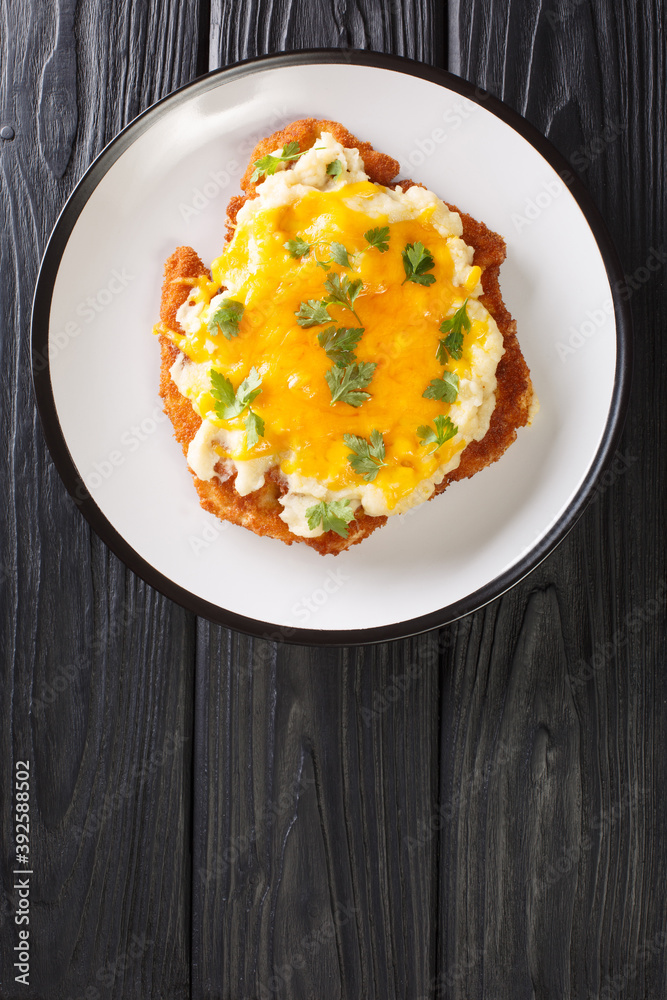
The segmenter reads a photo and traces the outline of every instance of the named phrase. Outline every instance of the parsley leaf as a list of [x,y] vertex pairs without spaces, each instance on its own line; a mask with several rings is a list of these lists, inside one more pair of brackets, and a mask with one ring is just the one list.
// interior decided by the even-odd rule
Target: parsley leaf
[[328,164],[326,170],[326,174],[336,179],[340,176],[343,170],[343,166],[340,160],[336,159]]
[[435,262],[431,252],[418,241],[414,244],[408,243],[402,253],[403,264],[406,276],[403,282],[410,281],[423,285],[429,285],[435,282],[435,277],[424,272],[432,270]]
[[246,378],[239,386],[235,393],[231,383],[226,377],[213,369],[209,370],[212,385],[211,394],[215,401],[215,413],[221,420],[228,420],[240,415],[254,400],[261,391],[261,377],[254,366]]
[[437,415],[434,420],[435,426],[435,432],[431,427],[424,425],[417,428],[417,433],[420,438],[424,446],[433,445],[428,449],[428,453],[432,453],[449,440],[458,432],[458,428],[451,420],[449,416]]
[[259,438],[264,436],[265,424],[263,419],[251,409],[249,411],[244,424],[246,431],[246,445],[247,449],[251,449],[256,445]]
[[322,501],[306,509],[306,513],[309,529],[313,530],[321,525],[324,531],[332,530],[344,538],[348,538],[348,531],[347,524],[355,519],[350,500],[337,500],[329,503]]
[[323,270],[328,271],[330,268],[330,264],[326,262],[322,261],[317,261],[317,266],[321,267]]
[[370,434],[370,443],[367,439],[351,434],[344,434],[344,442],[351,450],[348,460],[354,471],[363,477],[366,482],[374,481],[381,466],[385,465],[385,447],[383,437],[375,428]]
[[226,298],[219,305],[207,323],[207,328],[208,332],[215,336],[220,332],[224,335],[226,339],[230,340],[239,335],[239,324],[244,312],[244,305],[240,302]]
[[370,245],[370,248],[377,248],[381,254],[389,250],[389,226],[385,227],[381,227],[373,228],[364,233],[364,237]]
[[327,308],[326,301],[322,301],[311,299],[300,304],[299,312],[295,313],[299,325],[305,328],[330,322],[332,318],[329,314]]
[[347,268],[351,268],[351,263],[347,249],[341,243],[333,242],[330,247],[331,253],[331,258],[333,262]]
[[472,326],[466,310],[468,300],[467,297],[461,307],[449,318],[444,320],[440,326],[440,332],[447,335],[439,344],[436,354],[439,361],[445,365],[447,359],[447,353],[456,360],[460,359],[462,355],[464,332],[468,332]]
[[325,351],[329,359],[335,363],[337,367],[343,368],[357,359],[353,353],[364,332],[364,328],[337,328],[331,325],[318,334],[318,342]]
[[223,416],[223,411],[235,405],[235,392],[231,383],[228,379],[212,368],[210,371],[211,387],[211,393],[215,401],[215,407],[216,415],[223,419],[228,419]]
[[447,403],[453,403],[457,398],[459,386],[459,376],[454,372],[444,371],[442,378],[432,380],[427,388],[422,395],[425,398],[437,400],[441,400]]
[[295,240],[290,240],[283,245],[293,259],[299,259],[308,256],[312,247],[298,236]]
[[278,165],[282,162],[298,159],[306,150],[301,151],[298,142],[294,141],[285,144],[280,155],[268,154],[254,162],[255,168],[251,176],[251,182],[254,182],[265,176],[271,175],[275,174]]
[[377,364],[373,362],[356,362],[343,368],[335,367],[325,373],[325,378],[330,389],[332,397],[330,406],[339,401],[357,407],[370,398],[370,394],[361,390],[365,389],[372,379]]
[[334,304],[339,305],[351,311],[360,323],[359,317],[354,310],[354,304],[357,297],[363,286],[362,280],[358,279],[352,281],[346,276],[341,276],[337,274],[331,274],[325,282],[325,288],[329,292],[329,296],[323,301],[327,304]]

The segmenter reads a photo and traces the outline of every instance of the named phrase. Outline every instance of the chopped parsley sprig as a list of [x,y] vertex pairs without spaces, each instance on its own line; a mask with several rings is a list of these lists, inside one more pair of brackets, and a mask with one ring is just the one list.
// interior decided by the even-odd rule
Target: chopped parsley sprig
[[343,244],[336,242],[332,242],[330,246],[331,256],[331,261],[345,268],[351,268],[352,264],[350,260],[349,253]]
[[449,416],[437,415],[434,420],[435,430],[427,425],[422,425],[417,428],[417,433],[423,445],[428,447],[428,453],[431,454],[453,437],[458,433],[458,428],[451,420]]
[[296,160],[307,151],[301,150],[298,142],[292,141],[283,146],[282,153],[277,155],[273,154],[268,154],[254,162],[255,168],[251,176],[251,182],[257,181],[267,176],[275,174],[276,170],[280,163]]
[[359,436],[351,434],[344,434],[344,442],[351,450],[348,460],[354,471],[363,477],[365,482],[373,482],[376,477],[381,466],[385,466],[385,448],[383,436],[377,429],[373,429],[369,440]]
[[325,282],[325,288],[329,294],[322,300],[311,299],[301,303],[299,310],[295,313],[299,325],[303,327],[309,327],[330,322],[332,318],[328,311],[328,305],[338,305],[351,311],[357,320],[362,323],[354,309],[354,303],[363,286],[362,280],[358,279],[352,281],[346,276],[342,276],[336,273],[329,276]]
[[423,394],[423,398],[438,400],[448,403],[452,403],[456,400],[459,389],[459,376],[455,373],[444,370],[442,378],[433,379]]
[[326,170],[327,175],[331,176],[336,181],[343,171],[343,163],[338,159],[336,159],[327,165]]
[[387,252],[389,248],[389,235],[390,231],[388,226],[373,228],[364,233],[364,237],[370,246],[366,249],[376,248],[381,254]]
[[356,279],[352,281],[346,276],[342,276],[337,274],[332,274],[325,280],[325,287],[329,293],[328,297],[323,301],[327,304],[333,304],[341,306],[351,311],[357,320],[361,322],[354,308],[355,301],[363,286],[361,279]]
[[319,300],[311,299],[300,304],[299,310],[296,314],[298,324],[305,328],[323,324],[331,321],[332,317],[328,314],[326,300]]
[[261,385],[262,379],[254,366],[235,392],[229,379],[213,369],[210,370],[211,392],[215,402],[215,412],[218,419],[229,420],[239,416],[248,408],[248,413],[244,424],[246,431],[246,446],[250,450],[264,434],[265,427],[264,420],[249,407],[261,391]]
[[363,391],[371,382],[377,363],[373,362],[355,362],[342,368],[334,367],[325,373],[325,378],[331,392],[331,405],[337,402],[344,402],[355,407],[361,406],[371,395],[367,392]]
[[431,251],[424,247],[422,243],[418,241],[413,244],[409,242],[401,253],[406,276],[402,284],[408,281],[427,286],[433,284],[436,280],[434,275],[425,273],[432,270],[435,263]]
[[221,332],[226,339],[230,340],[239,335],[239,325],[244,312],[244,305],[240,302],[225,297],[217,307],[207,323],[207,329],[210,334],[214,336]]
[[313,247],[298,236],[294,240],[290,240],[283,244],[284,248],[288,250],[289,255],[294,259],[300,259],[308,256],[312,248]]
[[437,358],[442,364],[446,363],[448,353],[453,359],[458,360],[462,357],[464,334],[471,329],[471,323],[466,310],[468,299],[467,297],[460,308],[450,317],[442,322],[439,329],[441,333],[446,335],[439,343],[436,354]]
[[330,326],[318,334],[318,342],[325,351],[329,359],[334,362],[337,367],[343,368],[357,360],[354,351],[364,332],[364,328],[350,328]]
[[348,524],[355,519],[350,500],[338,500],[329,502],[321,501],[306,509],[306,516],[310,530],[314,530],[321,526],[324,532],[332,530],[343,538],[348,538]]

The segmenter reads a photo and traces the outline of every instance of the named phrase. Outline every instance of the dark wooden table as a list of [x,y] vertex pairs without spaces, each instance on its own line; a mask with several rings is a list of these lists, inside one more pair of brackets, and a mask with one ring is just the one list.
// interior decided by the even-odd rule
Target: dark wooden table
[[[660,998],[667,996],[666,522],[665,350],[665,5],[662,0],[389,0],[283,0],[50,0],[0,0],[0,210],[3,503],[1,730],[2,817],[0,994],[3,998],[301,1000]],[[612,470],[572,533],[540,567],[502,599],[441,632],[375,647],[319,650],[254,640],[197,619],[141,583],[92,533],[60,482],[44,445],[30,385],[29,318],[40,255],[64,200],[97,152],[142,109],[205,71],[252,55],[313,46],[358,47],[405,55],[452,70],[504,99],[551,139],[582,177],[608,223],[625,269],[635,326],[634,386],[626,428]],[[31,769],[30,986],[15,982],[21,896],[14,880],[13,779],[22,759]]]

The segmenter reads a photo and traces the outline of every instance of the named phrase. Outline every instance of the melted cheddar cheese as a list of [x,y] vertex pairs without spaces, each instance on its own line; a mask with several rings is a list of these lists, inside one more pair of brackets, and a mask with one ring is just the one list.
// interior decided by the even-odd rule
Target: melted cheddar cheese
[[[461,219],[431,193],[415,186],[405,193],[369,182],[356,150],[345,150],[327,134],[289,169],[268,177],[239,212],[234,237],[211,266],[212,280],[199,278],[177,318],[184,333],[170,333],[182,354],[171,375],[204,422],[187,458],[199,478],[211,478],[220,460],[227,476],[236,470],[238,492],[250,492],[262,484],[266,469],[278,465],[288,485],[283,516],[294,533],[311,536],[322,532],[308,527],[304,511],[316,501],[346,498],[373,515],[398,513],[428,498],[449,469],[455,468],[466,444],[485,435],[495,401],[495,368],[503,352],[501,336],[492,317],[480,303],[480,268],[472,266],[472,251],[461,239]],[[333,399],[325,375],[334,365],[318,342],[318,334],[330,326],[364,328],[354,352],[358,362],[376,363],[372,379],[365,389],[371,397],[357,407]],[[254,367],[261,377],[261,389],[251,408],[264,423],[264,435],[249,449],[243,425],[248,412],[227,421],[216,416],[210,369],[223,374],[236,390]],[[326,298],[325,280],[334,274],[363,282],[352,311],[334,303],[327,306],[331,320],[312,326],[301,326],[297,318],[302,303]],[[352,468],[346,433],[369,439],[374,429],[384,436],[385,461],[370,484]],[[466,302],[470,329],[465,332],[461,357],[440,362],[435,354],[443,335],[439,326]],[[432,253],[434,283],[425,286],[406,279],[402,251],[418,241]],[[226,298],[244,305],[237,335],[228,339],[208,321]],[[459,430],[435,451],[423,444],[416,430],[447,415]],[[424,396],[424,391],[446,371],[458,375],[458,396],[452,404]],[[388,250],[382,253],[364,237],[368,229],[389,226]],[[343,244],[349,256],[350,268],[331,261],[331,243]],[[309,252],[296,259],[284,245],[298,239],[309,245]],[[336,158],[344,167],[340,176],[332,179],[325,167]]]

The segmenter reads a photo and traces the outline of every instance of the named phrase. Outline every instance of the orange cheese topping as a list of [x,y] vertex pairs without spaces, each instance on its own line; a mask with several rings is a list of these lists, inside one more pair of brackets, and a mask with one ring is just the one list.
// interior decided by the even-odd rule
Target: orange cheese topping
[[[260,208],[240,220],[234,238],[212,265],[212,281],[200,278],[188,301],[205,303],[199,330],[177,338],[178,347],[194,362],[206,363],[229,379],[235,390],[254,366],[262,377],[261,391],[251,407],[264,421],[265,434],[252,449],[246,449],[245,436],[234,435],[242,443],[233,450],[219,449],[221,456],[241,460],[275,455],[283,473],[313,478],[335,492],[360,486],[364,479],[351,468],[345,433],[368,438],[374,429],[383,434],[387,456],[373,484],[383,492],[389,510],[447,463],[468,442],[458,434],[430,455],[418,436],[417,427],[432,424],[436,415],[450,415],[456,423],[456,406],[422,396],[430,381],[443,376],[443,365],[436,357],[442,320],[451,316],[479,285],[480,269],[473,267],[464,286],[455,283],[454,263],[447,240],[429,221],[433,210],[427,209],[414,218],[394,222],[359,210],[364,200],[386,189],[364,180],[329,191],[312,190],[290,204]],[[331,325],[365,329],[355,351],[358,362],[376,362],[374,375],[366,390],[372,397],[358,407],[332,401],[325,375],[334,365],[318,342],[318,333]],[[359,319],[341,305],[329,304],[330,323],[309,327],[299,325],[296,315],[303,302],[326,298],[325,280],[333,273],[364,283],[353,307]],[[230,298],[245,305],[237,336],[230,339],[207,328],[207,304],[229,282],[233,288]],[[487,318],[471,318],[471,329],[465,333],[461,359],[448,358],[444,368],[464,380],[473,377],[475,348],[483,350],[489,329]],[[419,241],[433,254],[435,282],[428,287],[406,280],[401,251]],[[192,400],[198,414],[229,430],[243,431],[245,416],[226,421],[217,419],[212,393],[202,389]],[[368,229],[389,225],[389,250],[383,254],[371,247],[363,235]],[[330,261],[330,243],[341,242],[349,253],[351,268],[332,263],[327,271],[318,265]],[[284,244],[298,238],[312,246],[309,254],[293,260]]]

